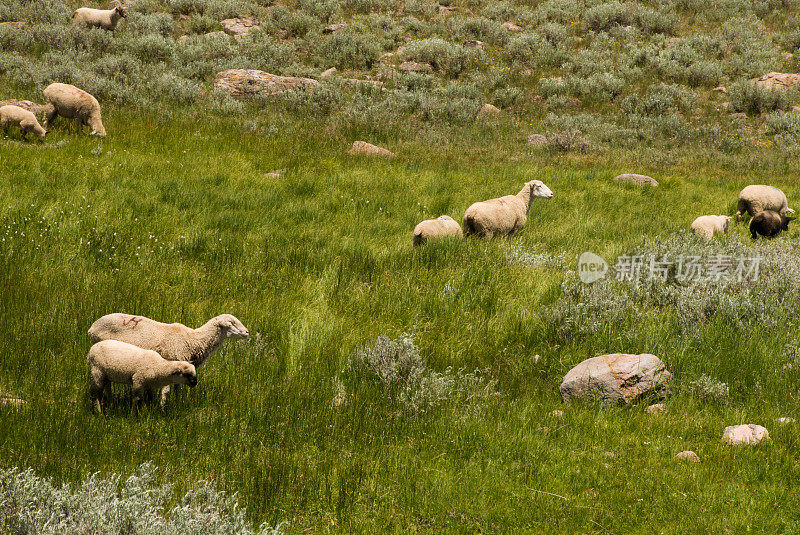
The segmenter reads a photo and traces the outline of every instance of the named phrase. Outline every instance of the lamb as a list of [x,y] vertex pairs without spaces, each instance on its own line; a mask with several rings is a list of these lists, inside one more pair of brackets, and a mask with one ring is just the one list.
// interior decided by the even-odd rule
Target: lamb
[[496,235],[513,235],[523,228],[526,222],[532,199],[537,198],[551,199],[554,193],[538,179],[526,183],[520,192],[515,196],[511,195],[472,204],[466,211],[463,217],[464,234],[468,236],[475,235],[490,238]]
[[128,17],[123,6],[119,5],[113,9],[107,10],[103,10],[83,7],[76,10],[72,16],[74,26],[97,27],[109,31],[113,31],[116,27],[120,19]]
[[52,113],[53,109],[52,105],[47,106],[26,100],[9,99],[0,101],[0,107],[7,105],[17,106],[34,114],[40,123],[44,123],[49,113]]
[[772,238],[784,230],[788,230],[788,223],[796,218],[773,211],[762,211],[755,214],[752,218],[750,224],[750,231],[752,239],[756,240],[759,234],[765,237]]
[[[90,369],[90,394],[93,400],[95,411],[102,413],[101,402],[104,396],[110,397],[110,383],[132,384],[133,412],[137,411],[144,393],[151,392],[169,385],[186,384],[191,387],[197,385],[196,369],[191,363],[180,361],[170,361],[162,358],[157,352],[144,349],[128,343],[114,340],[105,340],[93,345],[90,349],[87,358]],[[161,407],[165,405],[165,396],[161,396]]]
[[691,231],[704,237],[709,242],[715,234],[723,234],[728,232],[729,222],[732,218],[730,216],[712,215],[705,215],[696,218],[691,225]]
[[48,132],[41,126],[33,113],[17,106],[12,105],[0,106],[0,126],[5,132],[11,124],[18,126],[23,139],[27,139],[27,133],[32,132],[43,142]]
[[445,237],[463,237],[461,226],[452,218],[446,215],[443,215],[435,219],[426,220],[421,222],[414,228],[413,235],[413,246],[421,245],[434,238]]
[[757,213],[766,210],[780,213],[789,212],[793,214],[794,210],[788,208],[787,198],[781,190],[772,186],[760,185],[751,185],[744,188],[740,193],[738,199],[736,217],[736,223],[740,222],[745,211],[752,217]]
[[60,83],[53,83],[44,89],[45,104],[50,106],[45,126],[51,122],[56,115],[74,119],[79,133],[82,131],[84,124],[92,127],[92,135],[106,137],[106,131],[102,123],[100,106],[97,100],[90,94],[72,85]]

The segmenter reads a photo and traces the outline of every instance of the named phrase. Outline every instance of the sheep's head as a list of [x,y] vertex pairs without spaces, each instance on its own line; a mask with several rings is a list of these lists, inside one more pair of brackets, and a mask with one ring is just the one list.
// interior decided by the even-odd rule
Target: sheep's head
[[785,215],[781,216],[781,229],[785,231],[788,231],[788,226],[790,222],[796,219],[797,218],[793,217]]
[[729,224],[733,217],[729,216],[719,216],[724,219],[723,230],[724,233],[727,233],[729,229]]
[[530,198],[538,198],[551,199],[553,196],[553,192],[542,182],[538,180],[534,180],[526,184],[530,189]]
[[122,5],[118,5],[115,9],[116,14],[122,18],[126,18],[127,16],[126,12],[123,6]]
[[224,314],[217,317],[217,323],[222,330],[225,338],[243,339],[249,337],[249,331],[236,317],[230,314]]
[[197,382],[196,370],[195,366],[188,362],[179,361],[174,363],[174,368],[171,375],[174,384],[185,384],[191,387],[196,386]]

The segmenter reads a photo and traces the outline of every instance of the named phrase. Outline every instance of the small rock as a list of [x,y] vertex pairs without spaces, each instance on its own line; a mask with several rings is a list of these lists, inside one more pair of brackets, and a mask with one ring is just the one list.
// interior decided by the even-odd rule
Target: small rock
[[523,28],[519,26],[512,22],[509,21],[502,24],[503,28],[507,30],[507,31],[516,32],[522,31]]
[[673,38],[668,38],[664,40],[664,44],[666,48],[672,47],[673,46],[678,43],[682,40],[682,38],[676,37],[671,37]]
[[288,169],[284,168],[283,169],[279,169],[265,174],[266,178],[280,178],[286,175],[287,170]]
[[679,460],[684,460],[695,463],[701,462],[699,456],[694,452],[690,450],[679,452],[679,453],[675,455],[675,458]]
[[793,112],[800,112],[800,106],[792,106],[792,108],[791,108]]
[[220,23],[225,31],[234,36],[243,36],[248,35],[251,30],[261,28],[252,17],[242,17],[240,18],[233,18],[220,21]]
[[717,92],[724,93],[722,94],[727,94],[728,92],[725,86],[719,86],[712,89],[712,91]]
[[484,42],[483,42],[479,40],[473,40],[472,39],[464,41],[464,45],[470,47],[475,48],[484,49]]
[[657,414],[665,412],[666,409],[664,404],[662,403],[657,403],[647,407],[645,410],[646,413],[651,414]]
[[531,146],[538,147],[547,146],[547,139],[545,135],[539,134],[532,134],[527,137],[527,144]]
[[562,410],[554,410],[547,414],[549,416],[553,418],[562,418],[564,414]]
[[729,426],[724,429],[722,440],[725,443],[730,445],[757,444],[763,440],[769,439],[769,434],[766,428],[759,425],[751,424],[743,424],[741,425]]
[[777,419],[777,423],[778,422],[785,425],[795,423],[796,421],[794,418],[790,417],[781,417]]
[[383,63],[391,63],[397,55],[396,53],[390,52],[386,52],[379,57],[379,61]]
[[645,186],[658,187],[658,182],[651,177],[646,175],[634,174],[621,174],[614,178],[614,181],[623,184],[629,184],[639,186]]
[[633,403],[644,397],[655,395],[664,395],[667,391],[671,374],[660,359],[654,355],[644,354],[635,355],[618,353],[589,358],[572,368],[565,376],[559,388],[563,401],[566,403],[576,399],[588,401],[599,401],[623,404]]
[[363,141],[355,141],[348,152],[351,155],[375,156],[381,157],[394,158],[396,155],[387,149],[373,145]]
[[411,61],[404,61],[399,67],[400,70],[404,72],[433,72],[433,67],[428,63],[419,62]]
[[492,104],[487,103],[485,103],[478,113],[483,114],[497,115],[501,113],[501,110]]
[[335,23],[337,24],[333,24],[326,26],[323,30],[323,34],[328,34],[337,32],[349,26],[345,23]]
[[338,72],[338,68],[332,67],[320,73],[320,78],[324,79],[330,77],[334,75]]

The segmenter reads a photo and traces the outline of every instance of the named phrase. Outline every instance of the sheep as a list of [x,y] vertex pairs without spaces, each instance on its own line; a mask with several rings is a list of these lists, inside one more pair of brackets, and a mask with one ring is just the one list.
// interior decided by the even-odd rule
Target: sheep
[[[172,361],[186,361],[198,368],[204,363],[208,356],[219,348],[226,338],[243,339],[249,337],[249,332],[237,318],[229,314],[223,314],[215,317],[199,328],[193,329],[179,323],[164,324],[145,317],[119,313],[112,313],[102,317],[93,323],[88,332],[93,343],[105,340],[117,340],[127,342],[143,348],[158,352],[164,359]],[[166,385],[162,391],[162,396],[166,396],[171,388]]]
[[[137,411],[144,393],[154,391],[170,385],[185,384],[191,387],[197,385],[196,368],[191,363],[180,361],[170,361],[165,359],[155,351],[147,350],[125,342],[114,340],[105,340],[95,344],[90,348],[87,358],[90,369],[90,394],[97,412],[102,413],[101,399],[110,396],[110,383],[132,384],[133,412]],[[165,405],[166,397],[162,394],[161,407]]]
[[738,199],[736,217],[736,223],[740,222],[745,211],[752,217],[757,213],[766,210],[771,211],[775,211],[780,213],[789,212],[793,214],[794,210],[788,208],[787,198],[781,190],[772,186],[760,185],[751,185],[744,188],[740,193]]
[[33,132],[43,142],[48,132],[41,126],[33,113],[17,106],[12,105],[0,106],[0,126],[5,132],[11,124],[19,127],[22,138],[25,140],[29,132]]
[[119,5],[111,10],[104,10],[82,7],[73,12],[72,18],[74,26],[97,27],[109,31],[113,31],[116,27],[120,19],[128,17],[123,6]]
[[463,237],[461,226],[452,218],[446,215],[443,215],[437,218],[423,221],[416,225],[413,231],[413,246],[421,245],[434,238],[443,237]]
[[723,234],[728,232],[729,222],[732,218],[730,216],[712,215],[705,215],[696,218],[691,225],[691,231],[704,237],[709,242],[715,234]]
[[552,191],[540,181],[535,180],[526,183],[520,192],[515,196],[511,195],[472,204],[466,211],[463,217],[464,234],[468,236],[475,235],[490,238],[496,235],[513,235],[523,228],[527,220],[527,215],[533,198],[551,199],[553,195]]
[[48,106],[27,100],[7,99],[9,100],[0,100],[0,107],[7,105],[17,106],[33,113],[41,124],[45,122],[49,113],[52,113],[53,109],[52,105]]
[[106,132],[101,119],[101,109],[97,100],[90,94],[72,85],[60,83],[53,83],[43,90],[46,105],[50,106],[45,123],[46,127],[57,115],[74,119],[79,133],[82,131],[84,124],[92,127],[92,135],[106,137]]
[[768,238],[772,238],[784,230],[788,230],[788,223],[796,218],[773,211],[762,211],[755,214],[752,218],[749,227],[752,239],[756,240],[759,234]]

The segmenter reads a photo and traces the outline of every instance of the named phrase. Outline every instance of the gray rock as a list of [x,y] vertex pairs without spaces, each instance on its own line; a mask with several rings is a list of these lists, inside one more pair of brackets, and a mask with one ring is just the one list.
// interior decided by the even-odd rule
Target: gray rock
[[220,21],[220,23],[225,31],[234,36],[243,36],[248,35],[251,30],[261,28],[252,17],[242,17],[240,18],[233,18]]
[[589,358],[571,369],[566,375],[559,388],[564,403],[574,400],[599,401],[620,404],[629,404],[649,396],[664,396],[667,392],[671,373],[667,371],[663,362],[656,356],[649,354],[632,355],[618,353]]
[[433,68],[430,64],[422,62],[409,61],[405,61],[398,67],[401,71],[406,72],[432,72]]
[[738,445],[757,444],[763,440],[769,439],[769,434],[766,428],[759,425],[751,424],[743,424],[741,425],[729,426],[724,429],[722,438],[722,442],[731,445]]
[[651,414],[657,414],[662,413],[666,411],[666,406],[662,403],[657,403],[647,407],[645,410],[646,413]]
[[326,26],[323,30],[323,34],[335,33],[349,26],[345,23],[336,23],[338,24],[333,24]]
[[651,177],[645,175],[635,174],[621,174],[614,178],[614,182],[615,181],[621,184],[628,184],[640,186],[645,186],[658,187],[658,182]]
[[395,154],[385,148],[379,147],[363,141],[355,141],[350,150],[349,148],[348,154],[353,155],[374,156],[391,158],[395,157]]

